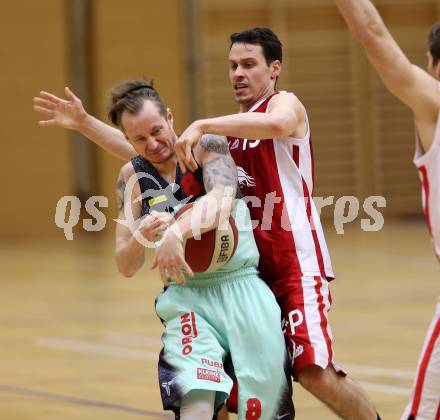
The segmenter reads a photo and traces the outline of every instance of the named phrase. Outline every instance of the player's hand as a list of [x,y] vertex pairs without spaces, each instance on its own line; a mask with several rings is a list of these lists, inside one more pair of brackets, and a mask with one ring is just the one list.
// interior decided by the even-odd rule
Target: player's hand
[[194,172],[198,166],[192,155],[192,149],[202,137],[203,133],[197,121],[188,126],[176,142],[175,146],[175,150],[179,165],[182,172],[186,172],[186,168]]
[[156,248],[154,260],[151,269],[159,268],[160,275],[163,282],[167,287],[169,283],[167,276],[171,278],[174,283],[179,284],[184,284],[186,283],[183,271],[186,271],[190,276],[194,276],[191,269],[184,259],[184,251],[182,242],[178,235],[171,229],[168,229],[165,234],[163,241],[158,248]]
[[171,225],[171,224],[175,222],[175,218],[174,217],[171,213],[167,212],[158,212],[154,210],[149,213],[156,218],[162,221],[167,227]]
[[57,126],[69,129],[77,130],[87,115],[80,99],[66,86],[64,90],[66,98],[65,100],[45,91],[41,91],[38,96],[33,98],[34,110],[49,117],[49,119],[39,121],[39,125],[44,127]]
[[167,229],[174,220],[174,217],[169,213],[153,211],[143,219],[140,224],[138,228],[139,233],[149,242],[156,242],[162,239],[163,235]]

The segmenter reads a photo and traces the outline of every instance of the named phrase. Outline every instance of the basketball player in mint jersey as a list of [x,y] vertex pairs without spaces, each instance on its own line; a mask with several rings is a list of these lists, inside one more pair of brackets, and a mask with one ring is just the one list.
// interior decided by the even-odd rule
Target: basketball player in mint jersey
[[[388,31],[374,5],[368,0],[335,0],[336,4],[351,30],[363,45],[371,62],[389,91],[411,108],[414,114],[417,134],[414,162],[418,169],[422,187],[422,202],[435,253],[440,262],[440,22],[433,26],[428,39],[428,59],[427,72],[411,63]],[[413,390],[410,400],[402,416],[402,420],[432,420],[440,418],[440,298],[427,334],[420,359]]]
[[[162,337],[164,346],[159,363],[159,381],[164,408],[174,410],[179,419],[210,419],[227,398],[232,386],[232,381],[223,366],[226,355],[231,355],[239,391],[239,418],[271,419],[278,414],[292,419],[292,407],[279,409],[284,394],[290,392],[282,372],[286,354],[280,323],[280,310],[271,291],[257,275],[258,253],[251,229],[241,228],[236,253],[225,266],[213,273],[193,273],[184,259],[182,240],[194,235],[187,217],[176,221],[167,219],[164,230],[158,231],[156,240],[161,239],[155,251],[154,267],[158,267],[167,287],[156,299],[156,312],[166,327]],[[160,195],[151,198],[152,188],[141,181],[146,172],[160,171],[172,160],[175,137],[171,111],[166,108],[156,91],[147,85],[124,83],[115,89],[117,96],[110,111],[111,119],[121,130],[138,155],[122,167],[118,183],[118,192],[121,202],[116,237],[116,258],[121,271],[131,275],[141,268],[145,249],[141,231],[123,221],[142,219],[153,203],[161,202]],[[172,203],[175,212],[183,202],[194,201],[193,211],[208,203],[215,216],[211,225],[202,227],[201,232],[215,229],[220,221],[219,214],[229,217],[235,201],[233,213],[236,218],[249,211],[243,201],[237,198],[237,171],[229,153],[226,139],[218,136],[206,136],[193,151],[199,166],[192,174],[177,172],[176,183],[187,189],[173,189],[167,201]],[[131,191],[127,188],[134,176],[136,186]],[[172,180],[162,179],[164,185]],[[166,217],[159,212],[157,217]],[[184,180],[190,176],[191,182]]]
[[[142,200],[131,203],[134,216],[143,218],[132,234],[126,226],[118,225],[117,261],[119,270],[126,276],[131,276],[143,266],[145,249],[136,238],[151,243],[160,239],[172,220],[166,212],[175,211],[182,203],[199,196],[205,192],[201,167],[197,169],[193,175],[177,173],[181,185],[180,189],[176,188],[176,157],[171,151],[176,137],[172,127],[172,113],[158,99],[157,93],[146,80],[139,79],[122,84],[112,90],[112,108],[131,109],[139,96],[145,101],[151,118],[147,127],[153,129],[148,136],[148,144],[141,150],[137,151],[145,142],[145,136],[135,136],[134,148],[131,141],[127,141],[121,131],[98,120],[86,112],[80,100],[69,89],[65,88],[66,100],[43,91],[34,101],[35,110],[49,116],[49,120],[39,121],[41,126],[57,126],[77,130],[106,150],[118,157],[131,160],[121,170],[117,190],[120,213],[119,218],[123,223],[126,204],[124,191],[134,174],[137,179],[133,187],[133,197],[142,196]],[[255,347],[249,351],[243,346],[241,353],[232,354],[235,363],[241,364],[239,376],[245,375],[253,382],[258,375],[258,382],[266,388],[264,396],[277,400],[275,388],[270,389],[270,380],[264,380],[258,369],[266,364],[261,355],[272,352],[272,344],[266,344],[266,340],[277,342],[275,330],[267,334],[260,330],[252,332],[246,324],[249,317],[257,317],[249,322],[251,327],[257,320],[263,328],[270,320],[259,319],[266,311],[261,302],[253,302],[252,307],[245,312],[235,327],[233,319],[224,324],[229,332],[247,339]],[[226,275],[239,269],[254,271],[256,262],[255,245],[252,237],[247,230],[239,233],[239,247],[229,264],[221,270]],[[160,363],[160,386],[165,408],[179,409],[182,395],[177,391],[174,367],[161,356]],[[277,415],[287,420],[294,418],[294,410],[291,398],[290,384],[285,389]],[[209,146],[204,155],[215,153],[217,146],[222,155],[228,151],[224,141],[216,141],[215,145]],[[170,294],[187,289],[169,287],[159,302],[162,309]],[[237,201],[235,209],[236,217],[240,212],[243,219],[247,210],[242,201]],[[202,368],[224,366],[205,357]],[[247,409],[246,384],[238,396]],[[120,116],[111,111],[110,118],[117,126],[121,126]],[[237,412],[237,394],[234,386],[233,410]],[[252,275],[252,283],[261,289],[261,282]],[[268,313],[272,313],[273,301],[268,297]],[[268,367],[279,362],[276,350],[275,360],[268,362]],[[282,371],[273,370],[269,375],[282,376]],[[198,274],[188,281],[196,281],[205,275]],[[262,411],[262,418],[266,418],[267,408]],[[259,358],[258,367],[253,360],[254,356]],[[253,292],[245,297],[252,300]],[[249,405],[252,410],[253,403],[259,403],[250,401]],[[184,406],[190,403],[189,399],[184,402]],[[180,242],[176,241],[175,246],[180,247]],[[271,327],[279,329],[279,324]],[[240,407],[241,413],[246,409]],[[208,278],[206,284],[213,279]],[[236,308],[242,307],[240,302]],[[226,283],[223,288],[229,287]]]

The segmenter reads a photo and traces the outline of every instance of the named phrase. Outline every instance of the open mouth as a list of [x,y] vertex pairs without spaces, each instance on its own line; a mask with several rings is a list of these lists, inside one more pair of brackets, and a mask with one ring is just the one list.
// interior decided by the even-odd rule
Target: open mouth
[[238,83],[234,85],[234,88],[236,92],[240,92],[247,88],[249,86],[246,84],[242,83]]

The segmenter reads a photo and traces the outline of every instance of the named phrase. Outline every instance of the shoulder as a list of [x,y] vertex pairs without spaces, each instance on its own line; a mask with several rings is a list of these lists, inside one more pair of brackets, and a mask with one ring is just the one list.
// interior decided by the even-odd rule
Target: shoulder
[[300,102],[297,96],[292,92],[283,91],[279,91],[271,97],[268,106],[272,107],[280,103],[295,104],[300,104]]
[[123,179],[126,183],[130,177],[135,174],[135,171],[132,163],[129,161],[122,166],[119,172],[119,179]]
[[304,116],[304,106],[299,99],[294,93],[285,91],[281,91],[274,95],[269,101],[267,109],[269,112],[275,109],[280,108],[285,108],[293,111],[299,116]]
[[[140,188],[136,174],[133,166],[131,162],[128,162],[122,166],[119,172],[118,178],[116,183],[116,187],[117,191],[122,191],[124,192],[127,187],[132,190],[132,194],[139,194]],[[132,178],[135,177],[135,179]]]

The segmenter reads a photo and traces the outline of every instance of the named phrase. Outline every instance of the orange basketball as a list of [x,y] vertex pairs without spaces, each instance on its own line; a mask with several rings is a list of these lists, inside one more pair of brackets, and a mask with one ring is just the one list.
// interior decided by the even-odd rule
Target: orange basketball
[[[188,264],[195,273],[206,273],[215,271],[224,266],[233,256],[237,247],[238,241],[238,232],[235,223],[234,218],[230,216],[228,222],[223,224],[219,227],[210,231],[204,233],[198,238],[190,238],[184,243],[185,259]],[[182,207],[175,215],[176,220],[183,217],[192,207],[194,203],[190,203]]]

